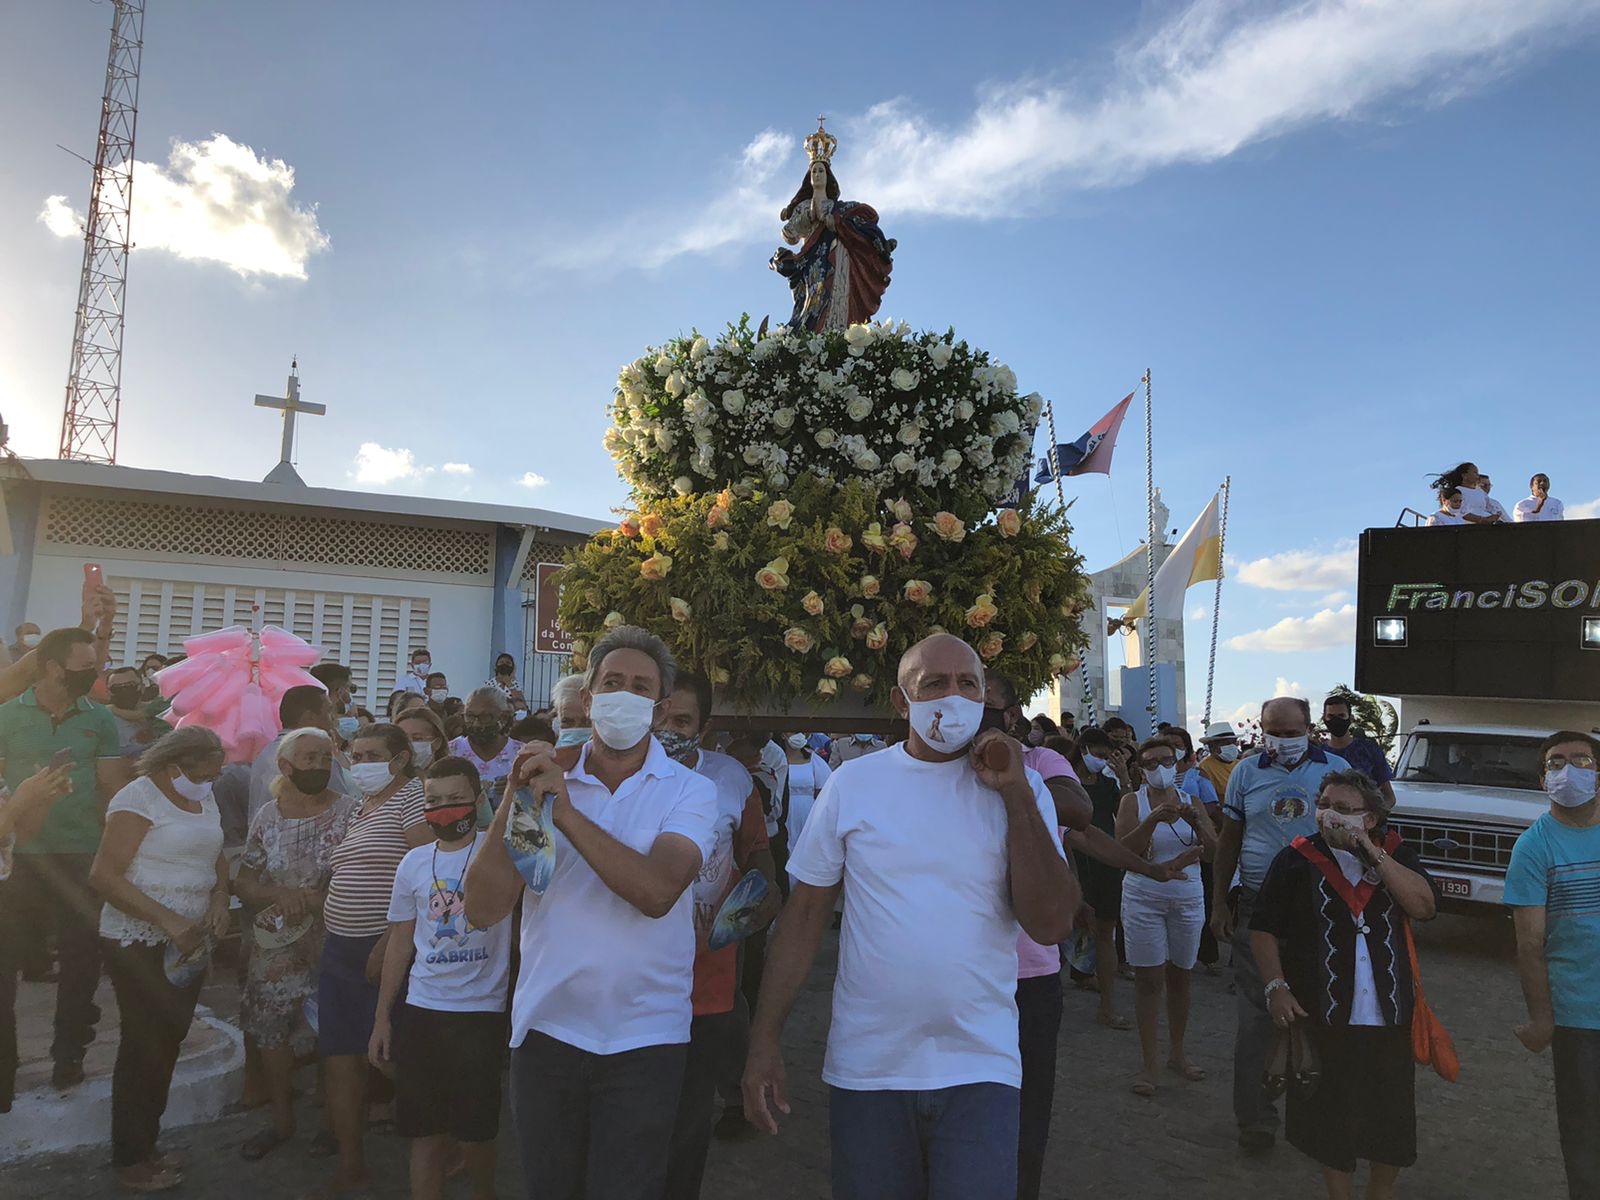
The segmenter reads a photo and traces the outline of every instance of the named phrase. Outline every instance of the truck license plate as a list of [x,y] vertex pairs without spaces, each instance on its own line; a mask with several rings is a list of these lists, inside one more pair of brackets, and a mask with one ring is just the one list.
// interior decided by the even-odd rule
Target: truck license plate
[[1471,880],[1448,877],[1434,876],[1443,895],[1451,897],[1470,899],[1472,894]]

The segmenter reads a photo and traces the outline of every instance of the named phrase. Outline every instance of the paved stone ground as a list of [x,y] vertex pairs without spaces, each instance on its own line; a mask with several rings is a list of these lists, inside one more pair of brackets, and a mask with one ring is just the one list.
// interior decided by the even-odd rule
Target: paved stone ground
[[[1046,1198],[1137,1194],[1191,1200],[1271,1200],[1322,1195],[1315,1166],[1284,1144],[1263,1159],[1243,1160],[1235,1146],[1229,1099],[1233,1008],[1226,974],[1195,979],[1190,1055],[1212,1075],[1200,1085],[1173,1080],[1152,1102],[1132,1096],[1128,1087],[1137,1059],[1135,1034],[1107,1031],[1094,1024],[1095,996],[1069,989],[1062,1033],[1058,1093],[1044,1192]],[[1522,1013],[1507,922],[1446,916],[1422,931],[1419,940],[1428,994],[1454,1036],[1465,1067],[1461,1083],[1448,1086],[1430,1073],[1418,1075],[1420,1162],[1402,1178],[1402,1194],[1413,1200],[1458,1200],[1475,1197],[1552,1200],[1565,1194],[1555,1133],[1550,1061],[1528,1056],[1510,1033]],[[827,1096],[818,1076],[828,1017],[829,970],[818,969],[796,1012],[788,1037],[792,1115],[780,1136],[714,1144],[704,1195],[769,1200],[819,1200],[827,1196]],[[328,1163],[306,1157],[304,1140],[259,1164],[243,1164],[236,1151],[257,1118],[241,1117],[174,1132],[165,1142],[190,1157],[189,1181],[181,1195],[217,1198],[242,1193],[265,1200],[298,1199],[324,1178]],[[79,1199],[116,1195],[101,1151],[0,1167],[0,1195],[8,1200]],[[404,1145],[388,1135],[369,1138],[376,1196],[404,1196]],[[502,1138],[501,1195],[522,1195],[513,1144]],[[305,1107],[303,1128],[315,1127],[316,1110]],[[1122,1007],[1131,1011],[1131,985],[1123,985]]]

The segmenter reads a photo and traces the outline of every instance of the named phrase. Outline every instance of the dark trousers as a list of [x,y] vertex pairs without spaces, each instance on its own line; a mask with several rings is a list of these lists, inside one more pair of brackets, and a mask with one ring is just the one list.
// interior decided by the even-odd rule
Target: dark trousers
[[995,1083],[978,1083],[926,1091],[830,1089],[830,1122],[833,1200],[1015,1200],[1019,1089]]
[[117,998],[121,1034],[113,1073],[112,1092],[112,1154],[114,1167],[131,1167],[147,1161],[154,1153],[171,1081],[182,1043],[190,1027],[204,977],[181,989],[168,982],[163,967],[164,945],[122,945],[103,939],[103,958]]
[[0,881],[0,1113],[10,1112],[15,1094],[15,1079],[18,1066],[18,1051],[15,1010],[18,975],[22,967],[25,950],[26,927],[9,917],[18,898],[17,885],[13,879]]
[[1265,1066],[1277,1032],[1266,1007],[1263,982],[1251,948],[1249,927],[1256,895],[1253,891],[1241,888],[1238,893],[1237,914],[1232,944],[1236,988],[1237,1028],[1234,1059],[1233,1103],[1236,1122],[1240,1128],[1275,1128],[1279,1122],[1278,1113],[1264,1087]]
[[711,1138],[717,1087],[741,1073],[748,1045],[748,1015],[741,995],[730,1012],[694,1017],[672,1139],[662,1200],[698,1200]]
[[531,1030],[511,1054],[511,1101],[528,1200],[644,1200],[661,1194],[688,1049],[685,1044],[651,1046],[609,1055],[593,1054]]
[[1204,904],[1204,916],[1198,953],[1198,962],[1208,967],[1216,964],[1220,957],[1219,948],[1211,929],[1211,921],[1213,909],[1212,886],[1212,864],[1202,862],[1200,866]]
[[1063,1000],[1060,974],[1018,980],[1016,994],[1019,1019],[1019,1044],[1022,1070],[1017,1171],[1017,1200],[1038,1200],[1055,1090],[1058,1038],[1063,1012]]
[[56,938],[59,968],[51,1057],[58,1063],[78,1063],[93,1040],[100,1011],[93,1001],[101,973],[98,927],[102,903],[88,883],[93,854],[16,854],[7,904],[0,911],[0,921],[14,926],[9,937],[18,939],[14,953],[20,955],[30,940],[53,926]]
[[1570,1200],[1600,1200],[1600,1030],[1557,1026],[1552,1043],[1558,1128],[1568,1183]]

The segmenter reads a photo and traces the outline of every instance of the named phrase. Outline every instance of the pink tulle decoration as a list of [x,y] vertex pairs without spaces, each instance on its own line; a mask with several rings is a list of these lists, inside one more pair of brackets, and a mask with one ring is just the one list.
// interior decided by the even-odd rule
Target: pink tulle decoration
[[322,660],[323,650],[282,629],[267,626],[257,635],[238,625],[189,639],[183,644],[187,658],[155,676],[162,694],[171,700],[177,726],[199,725],[213,730],[223,742],[229,762],[250,762],[279,734],[278,703],[291,686],[324,686],[304,669]]

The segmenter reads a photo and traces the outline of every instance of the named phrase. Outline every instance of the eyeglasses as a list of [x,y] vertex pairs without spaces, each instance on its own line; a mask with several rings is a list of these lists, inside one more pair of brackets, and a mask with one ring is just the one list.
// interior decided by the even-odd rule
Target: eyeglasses
[[1154,769],[1160,767],[1170,767],[1176,765],[1176,758],[1171,756],[1161,758],[1141,760],[1140,764],[1143,769]]
[[1545,770],[1556,770],[1569,765],[1582,769],[1591,769],[1595,767],[1597,761],[1592,755],[1582,754],[1568,758],[1558,755],[1549,757],[1545,762]]

